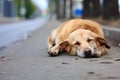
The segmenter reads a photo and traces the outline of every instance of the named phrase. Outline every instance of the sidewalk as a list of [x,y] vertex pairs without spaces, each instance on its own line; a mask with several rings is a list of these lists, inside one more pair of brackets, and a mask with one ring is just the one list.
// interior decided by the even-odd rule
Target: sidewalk
[[10,44],[16,41],[23,40],[21,39],[26,39],[27,37],[31,35],[31,33],[41,27],[47,20],[48,19],[40,18],[36,18],[38,19],[28,20],[16,23],[1,24],[0,25],[0,48]]
[[11,18],[4,17],[0,17],[0,24],[10,23],[14,23],[22,21],[21,19],[15,17]]
[[31,37],[26,40],[25,40],[19,44],[18,45],[18,46],[13,49],[15,50],[10,51],[8,56],[0,60],[0,80],[119,80],[120,78],[120,68],[119,70],[120,64],[120,53],[119,55],[120,50],[119,47],[115,46],[111,44],[112,48],[113,49],[109,50],[109,54],[106,55],[100,58],[94,58],[88,59],[71,56],[64,54],[60,56],[56,57],[49,57],[47,53],[47,38],[51,31],[61,23],[62,22],[60,22],[56,20],[51,20],[45,24],[43,28],[42,26],[40,29],[33,33]]

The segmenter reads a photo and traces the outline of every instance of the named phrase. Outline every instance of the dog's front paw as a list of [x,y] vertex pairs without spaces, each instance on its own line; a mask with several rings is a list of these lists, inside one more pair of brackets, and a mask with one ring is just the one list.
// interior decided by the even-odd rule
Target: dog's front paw
[[107,53],[106,48],[103,47],[99,47],[95,49],[95,52],[94,57],[100,57],[105,54]]
[[53,47],[48,50],[48,54],[52,57],[58,56],[59,54],[59,48],[55,47]]
[[102,54],[100,53],[96,53],[92,56],[95,58],[98,58],[102,56]]

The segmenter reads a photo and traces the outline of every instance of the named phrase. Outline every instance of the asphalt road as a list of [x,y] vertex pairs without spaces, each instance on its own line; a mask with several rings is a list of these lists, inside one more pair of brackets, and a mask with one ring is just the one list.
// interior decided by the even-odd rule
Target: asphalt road
[[29,20],[21,21],[13,23],[0,24],[0,48],[10,44],[16,41],[23,40],[21,39],[26,39],[31,33],[39,28],[45,23],[47,19],[43,18],[36,18],[38,19],[33,19]]
[[32,34],[32,36],[26,40],[20,43],[11,51],[10,51],[8,56],[4,57],[0,60],[0,80],[120,80],[120,47],[115,46],[110,43],[112,48],[109,51],[107,55],[103,56],[100,58],[93,58],[89,59],[76,57],[74,56],[70,56],[66,54],[63,54],[57,57],[49,57],[47,53],[47,38],[51,31],[53,29],[59,25],[60,23],[60,22],[55,20],[51,20],[41,28]]

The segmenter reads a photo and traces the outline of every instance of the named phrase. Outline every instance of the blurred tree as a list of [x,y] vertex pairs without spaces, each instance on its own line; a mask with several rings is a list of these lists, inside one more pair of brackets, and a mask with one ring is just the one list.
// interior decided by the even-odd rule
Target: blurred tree
[[36,8],[34,4],[33,6],[33,2],[32,4],[31,0],[25,0],[26,13],[25,16],[26,18],[30,18],[31,14],[33,14],[33,12],[34,12]]
[[64,18],[65,18],[66,12],[66,0],[55,0],[56,6],[56,13],[57,19]]
[[83,9],[84,7],[83,12],[83,18],[92,17],[94,17],[95,18],[100,16],[101,15],[100,2],[99,0],[83,0]]
[[21,16],[20,12],[21,4],[21,0],[14,0],[14,2],[17,8],[17,15],[20,16]]
[[60,4],[59,6],[59,0],[55,0],[56,6],[56,16],[58,20],[60,17],[60,11],[59,13],[60,6],[59,8]]
[[73,0],[70,0],[70,18],[73,18],[73,9],[72,11],[73,5]]
[[92,17],[96,17],[94,18],[102,16],[101,15],[101,14],[100,1],[101,0],[91,0],[92,4],[93,2],[92,11],[92,15],[91,13]]
[[90,7],[89,6],[90,0],[83,0],[83,18],[85,18],[90,17]]
[[104,0],[103,3],[103,19],[107,20],[114,19],[118,19],[119,17],[119,13],[118,0]]
[[66,15],[66,0],[64,0],[64,7],[63,16],[65,19]]
[[[30,18],[30,17],[36,9],[36,8],[32,2],[31,0],[24,0],[24,5],[26,6],[24,6],[26,10],[25,17],[26,18]],[[22,7],[22,2],[21,1],[23,0],[14,0],[15,3],[17,7],[17,12],[19,17],[22,17],[21,10],[21,9],[23,6]]]

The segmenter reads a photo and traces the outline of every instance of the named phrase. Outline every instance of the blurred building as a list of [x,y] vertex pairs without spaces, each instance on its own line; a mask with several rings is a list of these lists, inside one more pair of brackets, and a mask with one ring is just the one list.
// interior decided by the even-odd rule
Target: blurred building
[[14,17],[18,14],[15,13],[17,12],[16,9],[15,5],[13,1],[14,0],[0,0],[0,17]]

